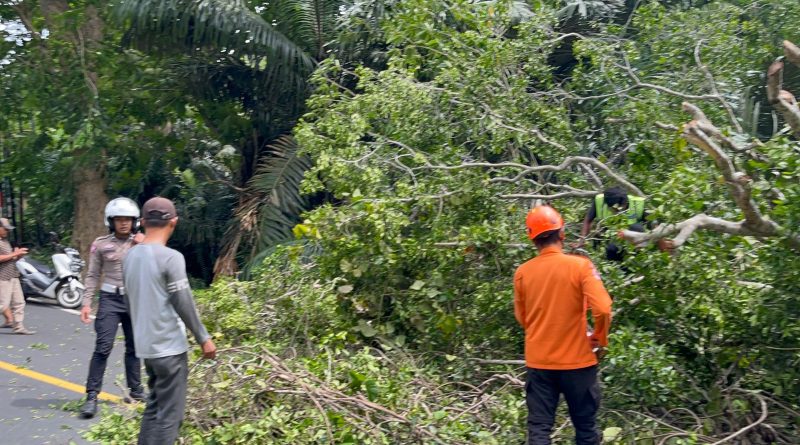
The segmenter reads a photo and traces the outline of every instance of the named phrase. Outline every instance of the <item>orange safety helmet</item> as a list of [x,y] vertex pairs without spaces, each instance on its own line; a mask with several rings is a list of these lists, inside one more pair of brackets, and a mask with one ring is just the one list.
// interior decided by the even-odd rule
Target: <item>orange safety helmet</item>
[[534,239],[541,234],[546,232],[563,228],[564,224],[563,219],[558,211],[547,205],[542,205],[534,208],[529,212],[526,218],[526,224],[528,231],[528,235],[530,239]]

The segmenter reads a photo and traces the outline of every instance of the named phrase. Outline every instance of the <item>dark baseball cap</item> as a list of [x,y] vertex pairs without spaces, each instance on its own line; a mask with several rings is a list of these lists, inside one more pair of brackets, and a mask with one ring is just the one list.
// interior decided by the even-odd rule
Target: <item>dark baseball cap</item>
[[145,202],[142,208],[142,217],[146,220],[169,220],[178,216],[176,208],[171,200],[161,197],[154,197]]

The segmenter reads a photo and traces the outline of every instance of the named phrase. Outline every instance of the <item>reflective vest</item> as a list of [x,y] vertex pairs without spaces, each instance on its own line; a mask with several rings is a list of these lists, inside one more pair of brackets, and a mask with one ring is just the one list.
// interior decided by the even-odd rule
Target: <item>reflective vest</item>
[[[628,203],[628,208],[625,212],[628,219],[631,224],[638,222],[643,219],[645,198],[631,195],[627,195]],[[604,201],[604,194],[600,193],[595,196],[595,202],[596,218],[603,219],[616,215]]]

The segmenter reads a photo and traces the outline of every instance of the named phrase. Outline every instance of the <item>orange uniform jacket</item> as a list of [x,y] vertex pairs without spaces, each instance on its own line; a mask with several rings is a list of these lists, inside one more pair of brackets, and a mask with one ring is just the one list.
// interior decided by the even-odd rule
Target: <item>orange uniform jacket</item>
[[525,352],[526,366],[532,368],[558,370],[578,369],[598,364],[587,333],[586,309],[591,309],[594,320],[594,337],[601,346],[607,346],[611,315],[611,300],[592,262],[585,257],[564,254],[559,246],[549,246],[541,250],[538,256],[521,265],[514,275],[514,302],[516,318],[525,331]]

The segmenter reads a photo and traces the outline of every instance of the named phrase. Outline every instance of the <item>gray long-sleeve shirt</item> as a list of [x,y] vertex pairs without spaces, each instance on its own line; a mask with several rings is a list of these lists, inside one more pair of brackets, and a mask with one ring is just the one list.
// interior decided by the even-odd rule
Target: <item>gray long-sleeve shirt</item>
[[135,349],[138,357],[143,359],[158,358],[180,354],[188,350],[186,327],[190,330],[200,345],[211,337],[199,318],[186,273],[184,257],[180,252],[159,244],[139,244],[129,250],[124,260],[124,281],[129,310],[133,326]]

